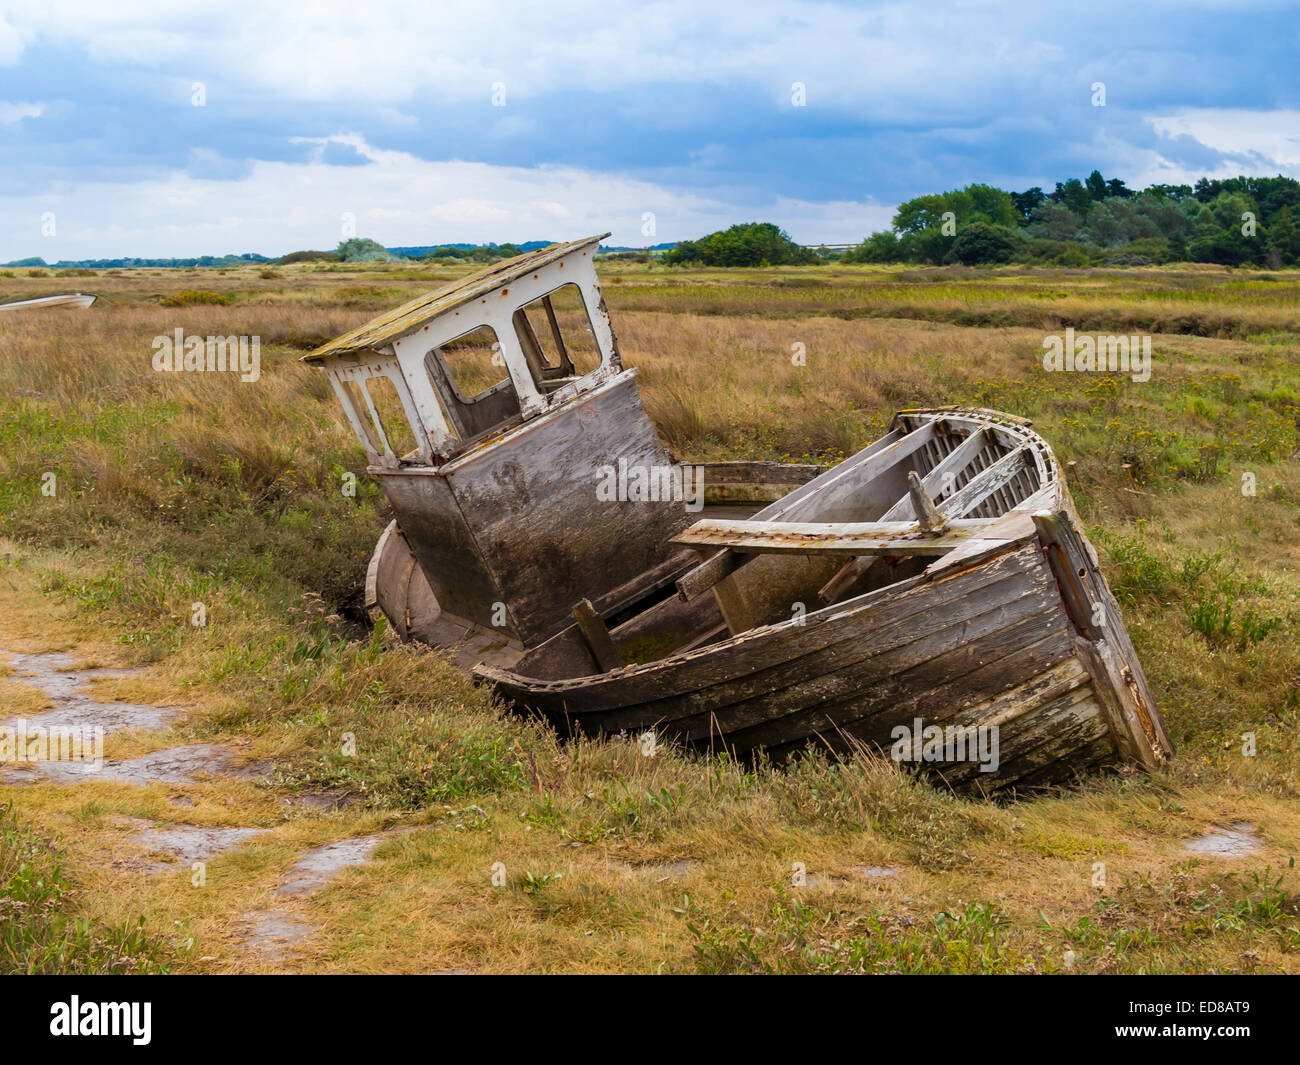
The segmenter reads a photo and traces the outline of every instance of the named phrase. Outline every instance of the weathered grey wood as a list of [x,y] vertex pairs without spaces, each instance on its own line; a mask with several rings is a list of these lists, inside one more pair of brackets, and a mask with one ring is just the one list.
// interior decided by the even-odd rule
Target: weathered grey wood
[[[796,738],[812,738],[803,715],[814,714],[832,702],[840,708],[835,718],[844,724],[860,715],[857,707],[894,711],[912,695],[922,704],[932,690],[979,667],[983,662],[1004,655],[1051,634],[1050,605],[1043,592],[1031,592],[974,615],[964,623],[922,632],[911,631],[906,641],[883,650],[834,660],[826,672],[747,700],[688,717],[665,720],[659,724],[693,742],[708,736],[708,718],[712,718],[740,750]],[[1069,654],[1069,642],[1062,642],[1054,654]],[[638,725],[623,724],[618,727],[645,727],[655,722]]]
[[[881,743],[904,717],[1000,728],[1002,767],[989,775],[967,762],[937,770],[956,788],[988,793],[1060,779],[1077,768],[1103,764],[1123,743],[1110,721],[1127,722],[1127,758],[1143,762],[1130,737],[1141,725],[1142,710],[1124,705],[1124,691],[1145,690],[1101,605],[1101,623],[1090,620],[1105,587],[1088,546],[1066,521],[1052,539],[1024,509],[1030,500],[1056,507],[1066,500],[1049,450],[1015,423],[986,424],[958,412],[941,427],[933,418],[900,429],[847,472],[823,474],[747,521],[705,519],[664,540],[712,555],[700,563],[659,564],[653,581],[624,581],[619,596],[584,596],[573,616],[600,674],[545,681],[490,667],[475,671],[509,700],[543,713],[559,727],[597,733],[653,727],[691,744],[727,746],[738,752],[764,747],[777,756],[811,740],[845,750],[854,743]],[[795,620],[760,625],[746,594],[789,572],[781,568],[821,556],[815,590],[838,563],[836,554],[870,562],[881,555],[937,557],[920,575]],[[620,666],[620,637],[655,639],[661,623],[677,633],[679,651],[644,665]],[[735,635],[720,639],[719,626],[687,601],[712,588]],[[1083,594],[1075,594],[1059,571],[1066,562],[1083,570]],[[864,477],[874,469],[866,520],[844,518],[862,505]],[[645,597],[664,582],[674,580],[681,598]],[[622,604],[645,601],[620,613],[621,624],[601,622]],[[968,479],[944,495],[945,473]],[[926,563],[905,562],[905,574]]]
[[0,311],[15,311],[45,308],[86,309],[90,307],[95,301],[97,297],[93,295],[74,293],[35,298],[8,303],[0,304]]
[[1059,758],[1063,753],[1073,751],[1105,736],[1108,731],[1091,687],[1073,690],[1044,705],[1036,705],[1026,710],[1021,718],[999,728],[999,767],[988,774],[980,772],[976,766],[968,764],[940,766],[948,786],[959,788],[967,785],[990,794],[1016,785],[1023,776]]
[[806,522],[779,522],[733,521],[705,519],[673,537],[674,543],[695,547],[724,547],[740,553],[815,553],[919,555],[941,555],[982,532],[992,519],[951,520],[941,532],[928,532],[913,522],[876,522],[833,524]]
[[719,582],[736,570],[745,560],[745,556],[739,555],[729,550],[721,549],[677,580],[678,593],[685,601],[692,601],[710,590]]
[[[854,486],[870,482],[888,469],[909,458],[934,437],[934,423],[927,423],[906,433],[892,432],[753,516],[753,520],[760,521],[801,519],[806,520],[825,519],[840,497],[851,494]],[[689,600],[705,592],[743,566],[747,559],[731,557],[725,549],[701,563],[698,573],[687,574],[679,584],[679,594]]]
[[916,471],[909,471],[908,476],[909,497],[918,525],[922,531],[937,535],[947,528],[949,523],[936,507],[934,501],[926,491]]
[[586,597],[598,604],[603,596],[659,565],[673,551],[668,542],[672,534],[691,523],[682,500],[646,501],[601,498],[596,491],[604,470],[613,469],[621,458],[631,467],[672,469],[672,462],[648,419],[630,372],[573,404],[518,428],[519,441],[509,438],[475,449],[437,469],[376,471],[400,525],[443,608],[489,629],[501,618],[497,603],[505,604],[508,622],[503,633],[531,649],[572,624],[571,605]]
[[1125,758],[1153,770],[1165,764],[1173,754],[1173,745],[1161,719],[1118,607],[1101,573],[1091,546],[1081,537],[1065,511],[1054,513],[1037,512],[1033,517],[1067,613],[1079,635],[1078,650],[1094,677],[1099,696],[1119,749]]
[[[967,467],[973,459],[986,445],[990,437],[982,428],[967,434],[966,438],[932,469],[922,480],[923,489],[932,495],[944,491],[945,477],[954,476]],[[849,560],[834,577],[819,590],[818,597],[824,603],[832,603],[846,596],[865,576],[879,556],[867,555]],[[910,491],[882,515],[881,521],[904,521],[917,516]]]
[[622,660],[604,623],[589,600],[583,598],[574,607],[572,612],[577,624],[602,671],[607,671],[618,668],[622,665]]
[[[806,616],[802,625],[770,626],[688,654],[599,677],[540,682],[498,670],[477,671],[480,676],[528,698],[541,708],[581,713],[697,696],[716,706],[728,697],[716,693],[769,690],[782,677],[796,678],[824,668],[810,660],[822,650],[839,655],[855,643],[866,653],[912,639],[916,621],[928,615],[961,617],[1015,597],[1027,584],[1046,588],[1048,580],[1036,543],[939,579],[917,578]],[[1004,582],[1016,582],[1005,588],[993,589]]]
[[1020,447],[978,474],[939,505],[939,510],[946,516],[957,518],[970,513],[1022,471],[1028,460],[1028,448]]
[[[805,727],[823,733],[841,730],[860,739],[885,736],[898,724],[909,724],[918,715],[928,724],[977,725],[989,722],[1003,705],[1022,710],[1040,697],[1039,677],[1056,677],[1056,671],[1074,660],[1068,633],[1058,623],[1042,629],[1032,620],[984,636],[972,646],[960,648],[927,670],[927,684],[918,685],[910,674],[888,678],[863,697],[838,700],[811,707]],[[793,745],[788,742],[764,745],[776,757]],[[1083,683],[1091,683],[1085,672]],[[751,738],[761,742],[762,734]]]

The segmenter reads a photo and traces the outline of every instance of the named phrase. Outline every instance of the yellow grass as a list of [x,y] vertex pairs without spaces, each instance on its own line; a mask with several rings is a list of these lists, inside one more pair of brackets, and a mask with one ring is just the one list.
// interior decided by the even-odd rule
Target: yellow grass
[[[648,411],[681,458],[755,457],[834,461],[879,436],[896,408],[955,402],[1029,414],[1062,458],[1180,752],[1165,774],[1095,778],[1074,789],[996,805],[952,798],[866,756],[837,767],[816,756],[783,768],[744,767],[665,749],[649,759],[629,740],[563,744],[538,725],[503,718],[439,655],[383,646],[364,630],[355,595],[385,508],[320,376],[296,362],[303,350],[450,276],[451,270],[282,268],[269,280],[255,272],[128,271],[92,278],[0,278],[0,299],[81,288],[106,299],[88,313],[8,315],[0,329],[0,651],[73,650],[84,664],[133,665],[144,672],[95,684],[98,696],[184,708],[171,730],[108,736],[107,757],[126,758],[184,743],[223,743],[240,762],[274,766],[268,783],[221,778],[144,788],[102,780],[66,787],[0,782],[0,798],[65,851],[81,914],[111,924],[142,918],[175,972],[340,971],[646,972],[929,968],[948,971],[1060,971],[1067,946],[1081,971],[1300,971],[1296,883],[1300,563],[1295,281],[1189,270],[996,272],[817,269],[692,274],[619,267],[606,272],[607,297],[625,361],[639,368]],[[1066,321],[1123,329],[1159,319],[1152,382],[1042,373],[1042,337]],[[254,386],[212,374],[153,374],[151,339],[175,330],[262,337],[262,379]],[[128,840],[142,822],[264,829],[266,833],[208,861],[206,887],[193,887],[188,866],[150,874],[150,854]],[[317,844],[393,829],[372,857],[312,895],[279,900],[272,893],[298,857]],[[1249,858],[1199,858],[1184,850],[1187,839],[1236,820],[1252,822],[1262,842]],[[1205,600],[1278,622],[1260,638],[1204,635],[1187,618]],[[252,921],[269,909],[307,922],[315,931],[278,959],[247,941]],[[0,667],[2,716],[37,713],[44,698]],[[232,305],[159,306],[161,297],[186,289],[234,294]],[[325,788],[352,795],[346,809],[325,813],[302,801]],[[359,474],[357,499],[338,490],[344,472]],[[189,624],[194,601],[206,604],[207,627]],[[1245,731],[1257,735],[1256,757],[1239,753]],[[41,496],[43,473],[56,473],[59,492]],[[345,733],[357,736],[356,758],[339,753]],[[895,875],[868,879],[858,867],[890,867]],[[1256,495],[1241,494],[1242,473],[1255,475]]]

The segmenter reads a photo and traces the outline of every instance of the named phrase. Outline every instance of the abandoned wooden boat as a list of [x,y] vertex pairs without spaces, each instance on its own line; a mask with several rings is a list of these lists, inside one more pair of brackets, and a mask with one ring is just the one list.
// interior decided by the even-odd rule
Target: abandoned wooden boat
[[1152,770],[1169,758],[1172,748],[1117,608],[1078,523],[1055,456],[1025,420],[966,408],[903,411],[887,435],[831,470],[760,463],[680,465],[663,448],[641,403],[633,369],[623,369],[592,262],[596,237],[509,260],[400,307],[305,357],[326,372],[396,515],[372,556],[366,591],[400,636],[447,650],[515,707],[542,715],[564,732],[652,732],[693,745],[781,755],[812,742],[840,750],[866,745],[938,774],[953,787],[993,791],[1051,784],[1120,760]]
[[0,304],[0,312],[33,309],[87,309],[94,303],[97,297],[89,294],[71,293],[30,299]]

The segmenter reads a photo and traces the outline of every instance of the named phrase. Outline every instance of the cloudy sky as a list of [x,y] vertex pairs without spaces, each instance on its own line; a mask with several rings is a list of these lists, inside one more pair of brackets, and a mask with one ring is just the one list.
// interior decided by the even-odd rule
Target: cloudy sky
[[614,243],[638,246],[694,236],[737,221],[775,220],[802,243],[855,241],[888,223],[894,204],[912,196],[981,180],[1016,190],[1100,170],[1135,185],[1243,173],[1300,175],[1300,8],[1242,0],[1123,3],[838,3],[792,0],[588,2],[203,0],[163,3],[0,0],[0,259],[192,255],[334,247],[352,218],[357,233],[393,245],[570,238],[612,229]]

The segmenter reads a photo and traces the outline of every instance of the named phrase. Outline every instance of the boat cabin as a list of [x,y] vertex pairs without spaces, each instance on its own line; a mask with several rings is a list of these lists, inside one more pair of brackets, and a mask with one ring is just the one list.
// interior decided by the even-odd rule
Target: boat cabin
[[441,465],[492,434],[552,411],[576,396],[598,388],[623,370],[591,259],[602,236],[584,240],[551,246],[499,263],[410,302],[317,349],[303,360],[326,371],[347,417],[373,466]]
[[572,622],[573,607],[643,577],[675,550],[668,540],[691,522],[681,497],[650,500],[601,498],[598,489],[617,469],[670,470],[676,468],[643,408],[632,369],[623,369],[593,263],[602,235],[548,247],[494,265],[392,310],[305,356],[304,361],[324,371],[396,515],[397,525],[437,600],[440,623],[484,630],[519,648],[536,645]]

